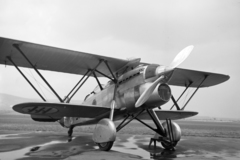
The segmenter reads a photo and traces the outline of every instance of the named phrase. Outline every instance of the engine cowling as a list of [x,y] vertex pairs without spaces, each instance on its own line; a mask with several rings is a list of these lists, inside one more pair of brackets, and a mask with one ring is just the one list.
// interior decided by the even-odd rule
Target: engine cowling
[[166,84],[159,84],[155,89],[152,94],[146,102],[147,105],[153,106],[157,107],[155,106],[160,106],[166,103],[170,100],[171,96],[171,91],[170,87]]
[[166,84],[161,84],[159,85],[157,91],[158,89],[158,93],[161,99],[162,100],[168,102],[170,100],[171,96],[171,91],[170,87]]

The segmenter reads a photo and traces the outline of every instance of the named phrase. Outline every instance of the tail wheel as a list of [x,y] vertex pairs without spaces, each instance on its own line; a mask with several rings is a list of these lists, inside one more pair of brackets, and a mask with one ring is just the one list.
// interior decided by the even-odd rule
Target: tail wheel
[[109,151],[112,147],[114,142],[105,142],[103,143],[98,143],[99,149],[103,151]]
[[173,148],[177,145],[178,142],[174,142],[170,143],[166,142],[161,142],[161,143],[164,148],[169,150]]

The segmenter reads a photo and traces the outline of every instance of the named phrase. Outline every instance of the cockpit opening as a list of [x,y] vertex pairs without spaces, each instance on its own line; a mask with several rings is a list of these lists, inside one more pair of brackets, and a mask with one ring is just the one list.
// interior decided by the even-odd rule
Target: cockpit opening
[[[88,98],[95,94],[96,94],[101,91],[101,89],[99,85],[97,85],[92,92],[85,97],[84,101]],[[113,82],[111,80],[109,81],[105,84],[101,84],[101,85],[103,89],[103,90],[109,87]]]

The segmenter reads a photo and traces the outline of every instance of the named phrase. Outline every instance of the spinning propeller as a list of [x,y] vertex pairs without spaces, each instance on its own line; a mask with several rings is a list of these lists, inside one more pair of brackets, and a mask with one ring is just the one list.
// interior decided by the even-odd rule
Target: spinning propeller
[[169,66],[159,66],[156,70],[156,75],[160,77],[154,81],[141,95],[135,104],[136,109],[138,107],[139,107],[146,102],[151,95],[154,90],[156,87],[160,82],[165,83],[167,83],[169,79],[170,79],[175,68],[181,64],[190,54],[194,47],[193,45],[192,45],[185,48],[177,55]]

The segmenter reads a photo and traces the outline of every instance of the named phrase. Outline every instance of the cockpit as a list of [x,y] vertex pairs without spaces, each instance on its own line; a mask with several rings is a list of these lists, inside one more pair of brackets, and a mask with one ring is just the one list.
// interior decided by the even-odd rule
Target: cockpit
[[[97,85],[92,92],[85,97],[84,101],[88,98],[95,94],[96,94],[101,91],[101,89],[99,85]],[[109,81],[105,84],[101,84],[101,85],[103,89],[103,90],[109,87],[113,82],[111,80]]]
[[[92,92],[94,92],[94,94],[95,94],[101,91],[101,89],[99,85],[97,85]],[[105,88],[105,84],[101,84],[102,88],[104,89]]]

